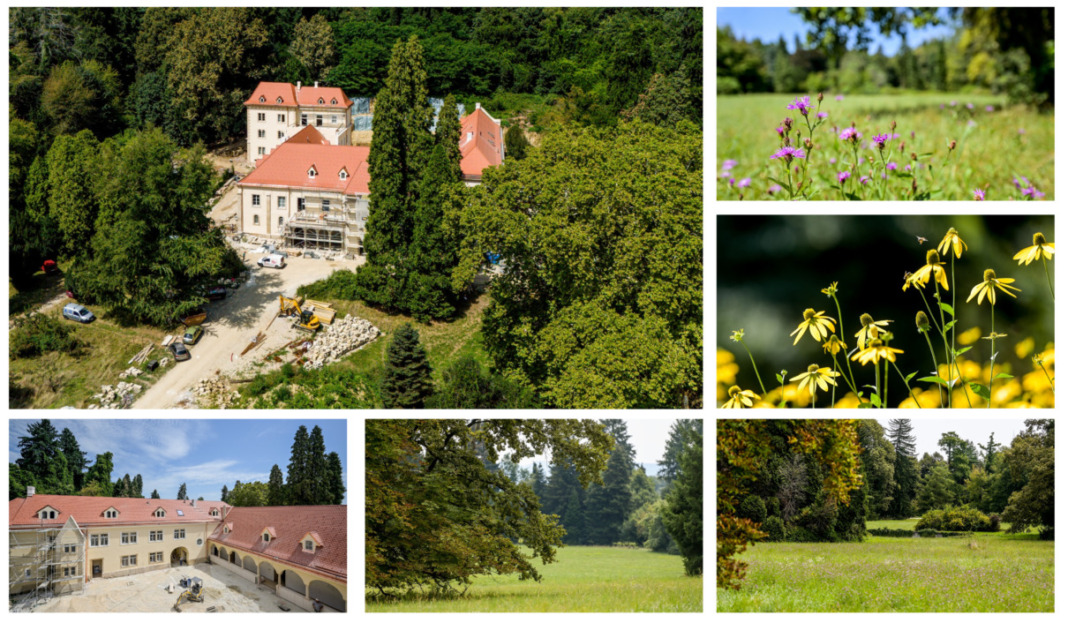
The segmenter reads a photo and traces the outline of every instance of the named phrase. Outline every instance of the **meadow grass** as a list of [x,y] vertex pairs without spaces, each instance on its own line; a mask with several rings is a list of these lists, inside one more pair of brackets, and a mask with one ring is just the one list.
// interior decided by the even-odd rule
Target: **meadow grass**
[[[717,609],[721,612],[1052,612],[1054,607],[1054,542],[1037,540],[1036,534],[977,533],[971,536],[944,538],[912,538],[870,537],[861,543],[759,543],[738,557],[750,565],[740,590],[717,589]],[[915,519],[899,522],[869,522],[869,528],[902,525]]]
[[[1051,201],[1054,197],[1054,115],[1019,106],[1008,106],[1002,97],[986,95],[926,93],[903,95],[848,95],[840,102],[828,93],[821,106],[829,117],[813,135],[814,147],[808,154],[809,177],[813,177],[811,199],[834,200],[843,199],[836,176],[852,153],[838,133],[853,124],[866,141],[878,133],[891,133],[890,124],[896,120],[898,138],[887,143],[887,159],[897,162],[899,168],[889,174],[892,187],[900,191],[911,187],[910,173],[903,171],[914,152],[926,166],[917,169],[918,196],[928,192],[931,200],[974,200],[973,189],[980,188],[986,192],[986,200],[1024,199],[1014,183],[1014,176],[1024,176]],[[785,108],[797,95],[775,94],[717,96],[717,171],[727,159],[738,161],[729,178],[717,178],[717,199],[739,199],[738,187],[729,187],[727,180],[751,178],[752,186],[744,191],[744,199],[788,199],[788,193],[781,191],[769,196],[770,177],[783,178],[782,162],[769,158],[781,145],[776,130],[787,116],[794,118],[794,129],[805,128],[799,112]],[[855,177],[845,187],[866,199],[876,199],[877,181],[860,188]],[[882,167],[877,149],[861,149],[860,156],[873,155],[880,171]],[[958,142],[951,155],[947,146],[952,139]],[[898,191],[889,199],[905,198]],[[897,149],[903,140],[906,146],[903,153]]]
[[367,612],[700,612],[702,608],[702,577],[685,577],[681,557],[637,549],[602,547],[565,547],[558,550],[557,561],[549,565],[536,564],[543,576],[542,582],[519,581],[517,576],[477,576],[464,596],[451,599],[408,599],[380,602],[368,591]]

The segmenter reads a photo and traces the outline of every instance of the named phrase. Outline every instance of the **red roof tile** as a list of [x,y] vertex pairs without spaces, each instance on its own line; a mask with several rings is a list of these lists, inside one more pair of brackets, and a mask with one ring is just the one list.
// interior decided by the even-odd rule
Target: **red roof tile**
[[[299,143],[288,141],[279,146],[257,164],[257,168],[239,182],[239,186],[298,187],[341,192],[349,195],[369,194],[367,162],[369,146],[342,146]],[[339,172],[344,168],[347,172],[347,179],[340,179]],[[314,166],[316,173],[315,178],[309,177],[308,172]]]
[[[336,87],[325,87],[303,86],[296,94],[297,100],[300,106],[323,106],[331,108],[341,108],[346,109],[352,106],[353,102],[349,99],[341,89]],[[318,103],[321,98],[322,103]]]
[[332,144],[313,126],[308,125],[284,142],[291,143],[300,143],[326,145]]
[[[293,107],[297,106],[297,99],[294,85],[290,83],[266,82],[260,82],[255,89],[249,99],[245,101],[245,105],[271,106],[278,106]],[[281,103],[277,100],[281,97]]]
[[480,107],[461,121],[460,145],[461,155],[461,171],[466,176],[480,177],[484,168],[500,165],[503,159],[503,137],[500,124],[495,121]]
[[[343,505],[329,506],[243,507],[233,507],[227,516],[227,522],[233,524],[231,531],[225,535],[220,525],[208,539],[222,545],[272,558],[331,577],[347,579],[347,507]],[[304,551],[301,540],[308,533],[315,534],[322,544],[314,553]],[[269,542],[263,542],[262,535],[265,526],[272,526],[277,536]]]
[[[228,506],[219,501],[197,501],[195,507],[188,501],[153,499],[50,495],[41,494],[26,498],[16,498],[9,501],[9,528],[49,525],[62,525],[71,515],[80,526],[90,526],[144,524],[173,524],[218,521],[222,517],[212,517],[209,512],[212,507],[224,509]],[[39,520],[36,514],[47,505],[58,511],[55,519]],[[119,512],[116,518],[105,518],[104,511],[113,507]],[[162,507],[167,512],[164,518],[155,517],[153,512]]]

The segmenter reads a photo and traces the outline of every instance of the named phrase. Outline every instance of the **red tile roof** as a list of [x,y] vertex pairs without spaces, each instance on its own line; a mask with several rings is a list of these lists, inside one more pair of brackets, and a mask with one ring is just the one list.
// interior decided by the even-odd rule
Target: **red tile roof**
[[314,126],[308,125],[284,142],[293,143],[305,143],[327,145],[331,144]]
[[[229,505],[216,501],[196,501],[196,508],[188,501],[153,499],[50,495],[41,494],[26,498],[16,498],[9,501],[9,528],[62,525],[71,515],[80,526],[126,525],[133,524],[167,524],[198,523],[208,521],[218,521],[222,517],[212,517],[209,512],[212,507],[224,509]],[[55,519],[39,520],[36,514],[47,505],[58,511]],[[113,507],[119,512],[116,518],[105,518],[104,511]],[[152,514],[161,506],[166,512],[165,518],[156,517]]]
[[[328,87],[302,86],[299,90],[291,83],[269,82],[260,82],[244,105],[293,107],[300,106],[320,106],[330,108],[346,109],[352,106],[352,102],[339,87]],[[324,101],[322,105],[318,103],[320,98]]]
[[[369,146],[342,146],[299,143],[287,141],[276,148],[266,157],[258,162],[257,168],[239,182],[239,186],[265,187],[290,187],[308,188],[338,192],[351,195],[369,194],[367,161]],[[347,178],[343,180],[338,176],[343,167],[347,172]],[[309,177],[308,172],[313,165],[316,170],[315,178]]]
[[480,177],[484,168],[500,165],[503,159],[503,137],[500,124],[492,119],[485,110],[480,107],[461,121],[460,145],[461,155],[461,169],[464,176]]
[[[208,539],[222,545],[276,559],[330,577],[347,579],[347,507],[343,505],[328,506],[242,507],[233,507],[227,516],[227,522],[233,524],[230,533],[224,533],[220,525]],[[308,533],[313,533],[323,544],[312,553],[304,551],[301,538]],[[263,542],[262,537],[264,527],[273,527],[277,535],[269,542]]]

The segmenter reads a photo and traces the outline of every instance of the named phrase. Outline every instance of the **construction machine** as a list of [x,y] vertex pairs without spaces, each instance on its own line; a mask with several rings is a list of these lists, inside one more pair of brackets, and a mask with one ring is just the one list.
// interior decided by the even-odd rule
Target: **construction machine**
[[305,332],[314,333],[320,329],[321,325],[321,320],[314,312],[302,309],[303,298],[299,297],[294,298],[290,298],[280,295],[280,305],[279,316],[297,318],[293,325],[296,328]]
[[321,328],[321,322],[317,315],[310,311],[301,310],[299,317],[294,323],[293,326],[299,330],[314,333]]
[[290,298],[280,295],[280,305],[279,316],[286,317],[295,316],[299,316],[301,312],[301,305],[303,302],[303,297]]
[[201,578],[197,577],[185,578],[180,582],[180,586],[188,588],[180,594],[173,608],[176,612],[181,612],[180,605],[184,602],[204,602],[203,587],[203,582]]

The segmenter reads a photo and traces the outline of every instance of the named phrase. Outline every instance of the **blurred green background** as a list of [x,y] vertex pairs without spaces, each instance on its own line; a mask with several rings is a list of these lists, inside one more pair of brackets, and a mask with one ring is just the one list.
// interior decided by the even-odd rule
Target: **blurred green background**
[[[768,390],[775,384],[775,374],[784,367],[792,377],[814,363],[830,367],[831,358],[809,335],[794,346],[790,334],[803,319],[804,310],[810,307],[835,319],[837,335],[855,348],[860,314],[869,313],[877,320],[892,320],[893,346],[906,352],[897,359],[904,375],[917,370],[922,377],[933,368],[928,345],[914,327],[915,312],[926,309],[914,287],[902,292],[905,271],[915,272],[925,264],[926,250],[936,248],[950,227],[955,227],[968,248],[956,263],[957,334],[979,325],[983,336],[990,334],[990,304],[964,303],[973,287],[982,281],[984,269],[993,268],[999,278],[1015,278],[1013,285],[1022,289],[1014,300],[999,291],[995,311],[996,330],[1010,337],[998,342],[999,362],[1019,362],[1012,347],[1031,336],[1038,350],[1054,339],[1054,307],[1040,260],[1021,267],[1011,257],[1032,243],[1033,233],[1042,232],[1048,242],[1055,242],[1054,216],[932,216],[912,215],[878,216],[842,215],[752,216],[717,216],[717,347],[731,351],[739,365],[738,385],[760,391],[753,369],[742,346],[729,340],[732,331],[742,327]],[[820,291],[836,280],[845,328],[838,327],[835,303]],[[980,340],[964,357],[985,363],[989,357],[989,342]],[[940,362],[945,363],[940,339],[933,330],[930,335]],[[933,281],[924,288],[930,306],[938,314],[933,297]],[[1047,263],[1055,288],[1054,261]],[[947,273],[951,267],[949,257],[942,257]],[[942,290],[946,303],[951,295]],[[916,236],[927,238],[921,245]]]

